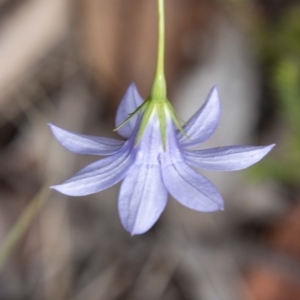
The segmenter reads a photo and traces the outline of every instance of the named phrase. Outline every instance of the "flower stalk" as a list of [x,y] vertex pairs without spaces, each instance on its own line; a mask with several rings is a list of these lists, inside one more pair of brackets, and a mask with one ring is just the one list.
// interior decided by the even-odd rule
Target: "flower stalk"
[[164,0],[158,0],[158,43],[157,62],[156,73],[153,84],[151,94],[151,99],[155,101],[162,102],[166,101],[167,99],[166,78],[165,80],[164,65],[165,43],[165,19],[164,4]]

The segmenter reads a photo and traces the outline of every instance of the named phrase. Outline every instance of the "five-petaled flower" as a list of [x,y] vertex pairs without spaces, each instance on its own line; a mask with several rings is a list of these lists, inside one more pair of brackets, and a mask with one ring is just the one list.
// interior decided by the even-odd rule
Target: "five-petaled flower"
[[[169,193],[179,202],[185,206],[194,210],[205,212],[211,212],[223,209],[223,199],[215,187],[211,182],[194,170],[194,168],[221,171],[232,171],[244,169],[261,160],[274,146],[257,147],[249,146],[228,146],[202,150],[190,150],[200,145],[212,135],[218,124],[220,116],[220,104],[217,89],[213,88],[203,106],[194,114],[181,131],[176,129],[171,112],[168,105],[163,105],[163,111],[165,123],[165,141],[162,132],[160,124],[161,115],[155,105],[149,110],[146,124],[140,125],[147,110],[136,110],[144,103],[133,83],[131,84],[126,93],[118,109],[116,119],[116,125],[119,126],[132,112],[137,111],[126,123],[117,130],[119,134],[127,140],[117,140],[108,138],[82,135],[64,130],[50,124],[50,127],[57,140],[66,148],[74,153],[107,156],[87,166],[63,183],[51,187],[62,193],[71,196],[81,196],[96,193],[108,188],[123,180],[119,195],[118,204],[119,214],[124,228],[133,235],[143,233],[150,229],[158,219],[166,206]],[[145,127],[141,132],[140,130],[141,125]]]

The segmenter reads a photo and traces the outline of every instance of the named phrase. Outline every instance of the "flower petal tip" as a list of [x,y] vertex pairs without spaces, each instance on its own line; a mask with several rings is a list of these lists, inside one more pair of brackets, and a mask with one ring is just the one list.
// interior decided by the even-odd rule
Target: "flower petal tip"
[[143,224],[136,224],[138,225],[133,227],[128,224],[124,224],[121,219],[121,221],[123,228],[132,236],[134,236],[141,235],[149,231],[154,225],[153,223],[153,225],[149,227],[150,226],[143,226]]
[[51,123],[47,123],[47,124],[49,127],[54,136],[56,137],[57,130],[61,129]]
[[217,93],[219,95],[218,89],[217,85],[214,85],[211,89],[211,93]]
[[146,228],[140,228],[140,231],[139,229],[135,229],[131,231],[129,231],[130,235],[133,236],[141,235],[149,231],[154,226],[152,226],[149,228],[144,229]]
[[124,224],[122,224],[124,229],[133,237],[134,236],[141,235],[145,233],[151,229],[152,228],[142,229],[140,227],[140,230],[136,228],[129,228],[126,226],[125,228]]
[[137,90],[136,84],[133,82],[132,81],[129,85],[129,88],[132,88]]
[[49,129],[56,128],[58,127],[56,126],[55,125],[51,123],[47,123],[47,125],[51,128]]
[[212,97],[212,96],[216,97],[217,100],[219,100],[219,91],[217,86],[216,85],[212,87],[210,91],[209,96]]
[[140,235],[146,232],[147,231],[140,232],[136,232],[132,231],[134,232],[129,232],[132,237],[139,235]]
[[65,195],[74,196],[74,195],[68,193],[64,188],[64,184],[60,184],[58,185],[54,185],[50,186],[50,189],[56,190],[56,191],[60,192],[60,193]]
[[49,187],[50,189],[55,190],[60,192],[59,186],[61,185],[53,185]]
[[264,147],[264,153],[262,153],[261,159],[267,155],[276,145],[277,144],[271,144],[269,145]]
[[53,124],[49,123],[46,124],[50,127],[50,128],[52,132],[52,128],[55,127]]
[[224,203],[223,199],[221,200],[223,201],[218,204],[218,209],[217,207],[216,211],[224,211],[225,210]]
[[223,198],[219,193],[219,197],[218,197],[217,201],[215,200],[214,206],[211,206],[211,209],[204,212],[211,212],[224,211],[224,202]]
[[50,186],[50,189],[53,189],[64,195],[68,196],[72,196],[76,197],[77,196],[81,196],[81,194],[79,194],[73,191],[67,187],[66,188],[65,184],[59,184],[61,185],[56,185]]
[[268,147],[270,148],[270,152],[276,145],[274,142],[274,144],[270,144]]

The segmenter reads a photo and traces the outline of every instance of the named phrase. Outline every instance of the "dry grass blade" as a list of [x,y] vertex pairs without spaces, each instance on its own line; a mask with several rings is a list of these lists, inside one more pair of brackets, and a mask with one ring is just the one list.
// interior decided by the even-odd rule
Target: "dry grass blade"
[[32,200],[18,220],[17,222],[10,231],[4,240],[4,242],[0,250],[0,272],[1,272],[10,254],[18,242],[30,225],[33,220],[37,215],[45,202],[48,198],[50,191],[47,183],[37,194]]

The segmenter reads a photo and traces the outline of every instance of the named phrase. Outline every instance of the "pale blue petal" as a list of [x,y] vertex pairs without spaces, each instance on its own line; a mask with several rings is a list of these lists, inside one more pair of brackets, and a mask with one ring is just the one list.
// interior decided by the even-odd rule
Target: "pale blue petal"
[[162,165],[162,174],[164,183],[169,193],[179,202],[183,205],[194,210],[205,212],[210,212],[224,209],[223,208],[223,199],[212,183],[202,176],[190,168],[182,161],[175,161],[164,159]]
[[151,228],[157,220],[165,208],[167,201],[167,191],[163,183],[161,175],[161,168],[159,160],[159,154],[163,151],[159,126],[159,122],[156,114],[153,114],[144,132],[139,145],[133,150],[137,152],[135,164],[126,177],[122,184],[119,196],[119,212],[122,223],[125,229],[133,235],[138,234],[142,234]]
[[113,155],[95,162],[87,166],[77,173],[72,177],[63,183],[58,185],[50,187],[64,194],[72,196],[82,196],[92,194],[103,190],[112,186],[121,180],[125,177],[129,169],[132,165],[136,156],[130,152],[130,149],[126,144],[123,149],[117,153],[113,154]]
[[[139,94],[139,93],[134,83],[132,83],[128,88],[118,108],[116,116],[115,123],[116,127],[117,127],[128,117],[130,113],[134,112],[143,102],[143,100]],[[116,131],[125,138],[129,138],[132,132],[137,120],[137,115],[135,115],[127,122],[120,128]]]
[[162,173],[163,181],[169,193],[179,202],[185,206],[194,210],[206,212],[209,212],[223,209],[223,199],[213,184],[188,166],[183,159],[180,147],[176,139],[174,129],[172,130],[170,122],[168,122],[168,128],[167,147],[166,152],[162,153],[161,159],[162,167]]
[[131,169],[122,183],[119,195],[119,200],[118,204],[119,212],[122,224],[126,230],[132,234],[132,235],[141,234],[149,230],[156,222],[165,208],[167,201],[167,191],[163,184],[161,176],[160,165],[156,163],[138,165]]
[[263,147],[245,146],[230,146],[214,148],[205,150],[189,151],[185,151],[184,155],[186,162],[194,167],[204,169],[220,171],[231,171],[240,170],[248,167],[256,163],[269,153],[275,144]]
[[220,113],[221,113],[219,97],[217,88],[215,86],[210,92],[206,101],[202,107],[195,113],[183,128],[187,136],[187,137],[183,135],[180,131],[177,134],[178,139],[180,144],[185,148],[197,146],[205,141],[213,134],[217,127],[220,119]]
[[70,151],[78,154],[101,155],[110,155],[120,150],[125,142],[122,141],[109,138],[92,136],[78,134],[73,132],[67,131],[56,126],[51,124],[49,124],[51,130],[53,134],[62,146],[63,146]]

